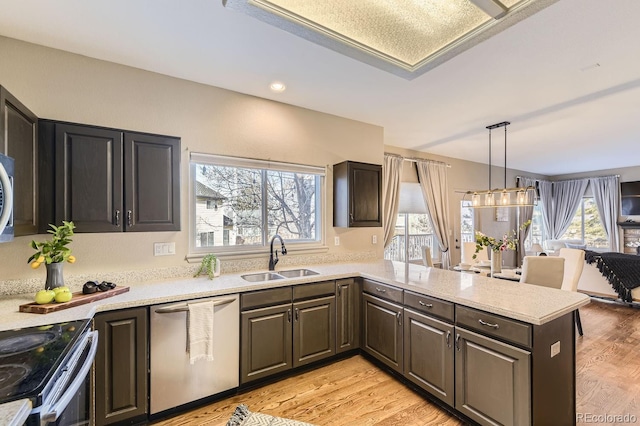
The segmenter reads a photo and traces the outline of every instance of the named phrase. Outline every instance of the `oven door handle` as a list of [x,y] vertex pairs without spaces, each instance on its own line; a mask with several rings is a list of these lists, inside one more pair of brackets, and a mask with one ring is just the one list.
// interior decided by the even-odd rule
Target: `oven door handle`
[[[93,363],[98,347],[98,331],[93,331],[88,333],[86,338],[87,342],[91,341],[91,345],[86,359],[76,376],[64,393],[50,408],[44,407],[40,417],[41,419],[41,424],[45,424],[49,422],[55,422],[67,407],[69,403],[86,380],[86,377]],[[82,346],[86,348],[86,343]]]

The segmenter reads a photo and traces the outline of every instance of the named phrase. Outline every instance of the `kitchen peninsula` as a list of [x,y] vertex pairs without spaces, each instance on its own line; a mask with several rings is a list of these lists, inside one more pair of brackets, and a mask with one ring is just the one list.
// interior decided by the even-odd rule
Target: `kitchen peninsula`
[[[556,424],[573,424],[575,420],[575,332],[573,328],[573,311],[589,303],[589,298],[582,294],[493,279],[480,276],[387,261],[309,265],[318,275],[253,283],[245,281],[240,274],[225,274],[211,281],[204,278],[192,278],[150,283],[128,284],[131,288],[129,292],[101,301],[45,315],[18,313],[18,305],[29,302],[31,295],[7,296],[1,300],[0,330],[35,326],[93,317],[96,313],[237,293],[243,294],[260,290],[301,286],[307,284],[354,278],[362,282],[361,350],[366,354],[418,385],[471,420],[484,424],[495,418],[508,425],[513,418],[517,424],[542,424],[552,418]],[[412,358],[424,352],[411,346],[430,336],[423,334],[424,330],[439,330],[447,368],[451,368],[451,380],[456,377],[454,402],[453,392],[436,389],[424,380],[420,362]],[[398,353],[389,352],[373,336],[386,328],[391,323],[401,342]],[[513,402],[505,413],[503,405],[472,399],[499,390],[502,404],[508,400]],[[400,369],[387,361],[400,354]],[[477,362],[484,363],[481,371],[471,371]],[[473,405],[486,403],[488,408],[484,412]],[[503,378],[505,371],[514,376]],[[435,307],[432,316],[428,310]],[[503,383],[510,385],[505,391]]]

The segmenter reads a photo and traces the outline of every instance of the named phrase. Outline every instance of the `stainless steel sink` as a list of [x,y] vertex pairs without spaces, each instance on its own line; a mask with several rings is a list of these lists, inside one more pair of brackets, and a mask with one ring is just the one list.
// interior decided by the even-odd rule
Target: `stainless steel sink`
[[319,273],[315,271],[308,269],[292,269],[294,270],[290,270],[278,271],[278,274],[283,276],[287,278],[306,277],[307,276],[318,275]]
[[265,272],[261,273],[248,274],[240,276],[245,280],[251,282],[258,282],[276,280],[285,278],[281,275],[273,272]]

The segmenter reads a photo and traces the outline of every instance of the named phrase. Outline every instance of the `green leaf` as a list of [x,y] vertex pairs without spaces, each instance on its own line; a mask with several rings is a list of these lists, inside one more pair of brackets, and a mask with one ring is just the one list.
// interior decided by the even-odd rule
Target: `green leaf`
[[33,239],[31,242],[31,247],[36,250],[38,250],[38,246],[36,242]]

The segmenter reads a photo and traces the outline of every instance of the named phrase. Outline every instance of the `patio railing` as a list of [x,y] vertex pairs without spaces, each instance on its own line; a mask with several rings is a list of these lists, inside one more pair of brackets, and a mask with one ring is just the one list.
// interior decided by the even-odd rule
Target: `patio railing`
[[[409,262],[422,260],[422,252],[421,248],[424,246],[428,246],[432,248],[432,256],[434,253],[434,242],[436,242],[435,236],[432,234],[410,234],[408,237],[408,250]],[[384,259],[405,262],[405,235],[397,235],[394,236],[390,245],[385,250]]]

